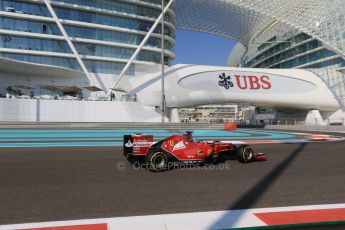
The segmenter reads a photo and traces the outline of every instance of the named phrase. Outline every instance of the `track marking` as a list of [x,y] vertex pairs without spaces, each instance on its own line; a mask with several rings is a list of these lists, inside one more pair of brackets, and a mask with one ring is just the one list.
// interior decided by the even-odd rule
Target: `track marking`
[[[107,147],[122,146],[122,136],[127,133],[146,133],[154,135],[157,142],[175,133],[183,133],[184,130],[173,131],[169,130],[150,130],[144,129],[142,130],[5,130],[0,130],[0,148],[23,147]],[[253,130],[230,131],[220,130],[194,130],[194,135],[197,139],[209,141],[216,140],[220,140],[226,142],[238,144],[268,144],[281,143],[285,144],[292,143],[301,143],[342,140],[345,138],[328,135],[304,133],[295,133]],[[256,136],[260,134],[264,136]],[[8,133],[7,131],[12,131]]]
[[253,214],[268,225],[285,225],[289,224],[312,223],[321,222],[340,221],[345,220],[345,208],[338,208],[334,209],[327,209],[309,210],[293,211],[277,212],[257,213]]
[[[64,229],[71,230],[82,229],[77,226],[95,226],[100,225],[100,227],[92,230],[103,230],[106,224],[108,230],[121,230],[140,229],[161,230],[166,229],[173,230],[188,229],[199,230],[210,229],[208,230],[218,229],[241,228],[266,226],[278,223],[287,223],[286,213],[291,216],[291,212],[295,219],[289,218],[289,224],[302,223],[306,223],[310,220],[314,222],[316,221],[321,222],[325,220],[324,216],[330,214],[337,216],[336,220],[345,220],[344,209],[345,211],[345,203],[341,204],[334,204],[318,205],[264,208],[239,210],[200,212],[142,216],[90,219],[63,221],[35,223],[7,225],[0,225],[0,230],[18,229],[25,230],[31,229],[40,230],[60,230]],[[314,217],[304,220],[302,220],[311,213]],[[270,215],[276,215],[275,219],[273,222]]]
[[67,226],[49,227],[38,228],[34,228],[24,229],[27,230],[108,230],[108,225],[106,224],[90,224],[88,225],[79,225]]

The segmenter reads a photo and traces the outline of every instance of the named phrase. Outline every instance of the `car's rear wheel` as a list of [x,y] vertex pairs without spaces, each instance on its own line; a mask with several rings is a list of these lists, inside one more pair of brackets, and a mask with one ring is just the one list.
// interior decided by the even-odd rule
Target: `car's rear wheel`
[[158,172],[167,170],[168,168],[168,159],[166,155],[163,151],[159,150],[153,150],[155,151],[150,151],[146,157],[146,161],[147,167],[150,171],[154,172]]
[[253,150],[249,145],[242,145],[238,147],[236,156],[237,156],[238,161],[242,163],[249,163],[254,161],[255,159],[254,151]]

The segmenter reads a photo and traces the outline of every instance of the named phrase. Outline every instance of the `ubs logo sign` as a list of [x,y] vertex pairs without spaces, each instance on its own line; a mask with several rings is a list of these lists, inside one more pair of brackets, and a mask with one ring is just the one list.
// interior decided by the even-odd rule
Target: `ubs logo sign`
[[220,86],[226,88],[224,89],[229,89],[230,87],[234,87],[234,85],[232,81],[231,82],[231,78],[230,76],[226,76],[226,74],[224,73],[220,75],[219,74],[219,79],[220,79],[218,83],[219,85]]
[[218,86],[223,87],[228,90],[229,89],[236,86],[240,89],[243,90],[249,89],[250,90],[261,90],[259,89],[268,90],[272,88],[272,86],[268,76],[260,76],[260,77],[252,75],[247,75],[249,76],[243,75],[234,75],[235,80],[235,84],[231,81],[231,77],[230,75],[228,76],[224,73],[222,73],[219,77]]

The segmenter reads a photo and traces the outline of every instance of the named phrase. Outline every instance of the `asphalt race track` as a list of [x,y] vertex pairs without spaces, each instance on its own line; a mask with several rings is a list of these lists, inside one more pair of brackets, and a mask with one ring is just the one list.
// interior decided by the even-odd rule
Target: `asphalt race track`
[[0,225],[4,224],[94,218],[205,211],[303,205],[345,203],[345,141],[334,142],[287,144],[273,144],[255,145],[254,149],[260,152],[268,152],[269,161],[246,164],[241,164],[236,161],[232,161],[214,167],[204,168],[182,169],[159,173],[153,173],[140,169],[135,169],[124,160],[121,147],[61,147],[19,148],[0,148]]

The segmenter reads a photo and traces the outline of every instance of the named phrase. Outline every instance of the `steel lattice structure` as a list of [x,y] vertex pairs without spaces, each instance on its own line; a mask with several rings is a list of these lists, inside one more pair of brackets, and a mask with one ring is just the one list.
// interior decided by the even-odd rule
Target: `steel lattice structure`
[[176,0],[175,10],[176,14],[176,22],[177,28],[196,31],[205,32],[230,38],[242,43],[246,47],[255,36],[259,32],[264,30],[276,22],[280,22],[297,29],[321,41],[326,46],[344,58],[345,58],[345,39],[343,39],[345,31],[345,0]]

